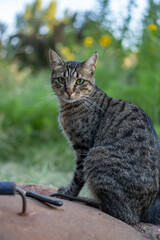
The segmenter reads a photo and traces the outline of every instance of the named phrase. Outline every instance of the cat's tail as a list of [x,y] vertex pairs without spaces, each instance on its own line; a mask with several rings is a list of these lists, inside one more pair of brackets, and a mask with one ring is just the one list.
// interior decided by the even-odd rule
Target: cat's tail
[[152,202],[152,206],[151,204],[147,210],[145,210],[145,211],[140,218],[140,221],[154,224],[160,224],[160,189],[153,203]]
[[58,197],[58,198],[67,200],[77,202],[83,203],[88,206],[90,206],[94,208],[101,209],[101,204],[94,201],[94,200],[86,198],[79,197],[75,197],[59,193],[53,193],[55,194],[51,194],[50,197]]

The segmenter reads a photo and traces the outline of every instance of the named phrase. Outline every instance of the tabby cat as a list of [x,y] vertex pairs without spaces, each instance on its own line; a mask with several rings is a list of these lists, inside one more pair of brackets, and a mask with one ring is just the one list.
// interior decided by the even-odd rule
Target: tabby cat
[[87,60],[82,62],[74,61],[63,61],[53,50],[49,50],[49,56],[52,69],[51,80],[52,87],[58,99],[60,112],[59,117],[60,124],[65,134],[69,140],[76,154],[76,166],[72,180],[68,186],[59,189],[57,193],[75,197],[78,195],[84,184],[87,183],[95,199],[95,205],[97,204],[101,210],[129,224],[135,224],[141,221],[160,224],[160,162],[160,145],[156,134],[150,119],[142,109],[132,103],[110,97],[96,86],[94,74],[96,68],[97,56],[96,52]]

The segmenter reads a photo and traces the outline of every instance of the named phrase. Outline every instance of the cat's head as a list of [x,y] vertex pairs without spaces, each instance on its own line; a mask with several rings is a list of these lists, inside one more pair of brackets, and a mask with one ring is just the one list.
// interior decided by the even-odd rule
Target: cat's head
[[90,95],[95,86],[95,83],[94,72],[96,68],[97,57],[97,53],[95,53],[87,60],[82,62],[76,61],[65,61],[60,58],[54,51],[50,49],[49,54],[50,62],[52,69],[52,74],[51,81],[53,90],[60,100],[67,102],[74,102],[85,97]]

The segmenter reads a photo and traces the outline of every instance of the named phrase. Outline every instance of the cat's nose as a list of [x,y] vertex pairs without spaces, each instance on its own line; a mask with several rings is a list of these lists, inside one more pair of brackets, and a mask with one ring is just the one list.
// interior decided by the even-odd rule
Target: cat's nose
[[66,92],[70,98],[71,94],[72,96],[73,91],[71,90],[67,90]]

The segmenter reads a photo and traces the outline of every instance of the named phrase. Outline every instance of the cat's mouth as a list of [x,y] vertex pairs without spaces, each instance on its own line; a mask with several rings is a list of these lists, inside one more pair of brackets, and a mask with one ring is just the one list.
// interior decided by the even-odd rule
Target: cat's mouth
[[72,96],[64,96],[60,98],[65,102],[70,103],[72,103],[78,101],[78,98],[76,98]]
[[68,103],[73,103],[78,101],[80,99],[74,99],[68,98],[66,99],[65,97],[64,101]]
[[78,101],[79,98],[75,96],[74,92],[71,94],[64,93],[66,94],[62,96],[63,101],[64,101],[68,103],[72,103]]

